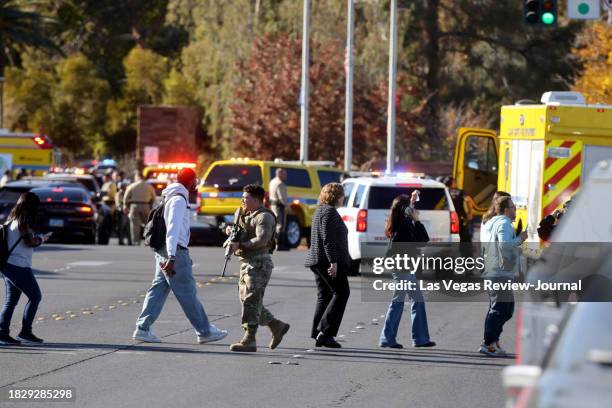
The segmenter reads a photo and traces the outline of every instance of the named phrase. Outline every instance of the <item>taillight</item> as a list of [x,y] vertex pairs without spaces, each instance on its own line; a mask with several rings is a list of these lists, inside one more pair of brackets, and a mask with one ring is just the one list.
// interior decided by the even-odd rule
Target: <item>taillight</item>
[[359,210],[357,217],[357,219],[356,228],[357,232],[366,232],[367,230],[367,210],[363,209],[364,210]]
[[78,211],[84,213],[92,213],[93,211],[93,209],[91,207],[87,206],[82,206],[77,208]]
[[460,231],[460,226],[458,214],[454,211],[453,210],[450,214],[450,221],[451,223],[450,228],[450,232],[453,234],[458,234]]

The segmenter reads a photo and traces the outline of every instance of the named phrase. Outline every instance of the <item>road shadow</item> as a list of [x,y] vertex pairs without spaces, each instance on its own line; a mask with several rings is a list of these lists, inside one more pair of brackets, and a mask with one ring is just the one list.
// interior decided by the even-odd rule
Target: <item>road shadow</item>
[[[133,344],[68,343],[45,343],[39,346],[0,346],[0,351],[4,352],[27,353],[40,353],[46,350],[51,352],[57,350],[67,351],[102,350],[108,350],[103,355],[126,351],[200,355],[237,356],[247,358],[272,358],[278,360],[291,360],[293,355],[298,354],[302,355],[303,361],[322,360],[341,363],[346,362],[352,363],[391,364],[420,364],[478,368],[502,368],[508,365],[508,359],[487,357],[481,356],[477,353],[469,354],[465,353],[448,355],[448,353],[439,355],[433,352],[429,354],[413,351],[408,352],[402,351],[389,352],[372,349],[355,348],[329,349],[317,349],[313,352],[307,352],[302,348],[289,348],[279,347],[275,352],[263,347],[256,353],[236,353],[228,350],[229,344],[219,343],[202,345],[203,349],[194,349],[194,343],[165,342],[160,345],[138,342]],[[223,347],[226,350],[215,350]],[[448,357],[458,357],[454,359]]]
[[37,247],[35,251],[38,253],[43,252],[66,251],[80,251],[89,250],[94,248],[97,246],[83,247],[79,247],[62,244],[56,243],[54,244],[47,244]]

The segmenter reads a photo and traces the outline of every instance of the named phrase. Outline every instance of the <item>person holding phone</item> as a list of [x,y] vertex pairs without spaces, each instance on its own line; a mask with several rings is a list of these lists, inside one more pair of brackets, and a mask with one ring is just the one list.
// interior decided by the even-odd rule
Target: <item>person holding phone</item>
[[[6,290],[5,304],[0,314],[0,344],[10,345],[43,343],[43,340],[34,335],[32,331],[32,324],[35,318],[42,296],[40,288],[32,271],[32,263],[33,249],[48,240],[51,234],[37,235],[33,231],[40,201],[36,194],[28,192],[21,195],[11,212],[5,224],[9,254],[6,264],[2,268],[1,273],[4,279]],[[28,302],[25,306],[21,330],[16,339],[11,337],[9,331],[13,313],[22,293],[27,296]]]
[[[400,349],[404,346],[397,342],[396,338],[404,306],[406,294],[411,300],[411,330],[413,347],[432,347],[437,344],[430,339],[424,299],[417,283],[415,290],[395,290],[385,318],[385,322],[379,338],[379,346],[385,348],[395,348]],[[403,194],[394,199],[391,206],[391,212],[387,219],[385,230],[385,235],[391,242],[386,256],[391,257],[406,250],[404,243],[421,242],[425,243],[429,241],[429,236],[423,224],[419,221],[418,213],[414,208],[415,203],[419,201],[419,191],[415,189],[410,196]],[[415,275],[416,271],[402,271],[394,270],[392,273],[394,282],[407,281],[417,282]]]

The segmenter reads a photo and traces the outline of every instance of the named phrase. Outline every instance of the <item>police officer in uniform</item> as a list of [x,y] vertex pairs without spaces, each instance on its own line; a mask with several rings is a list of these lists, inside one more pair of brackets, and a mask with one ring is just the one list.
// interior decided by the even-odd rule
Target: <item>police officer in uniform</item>
[[124,245],[124,239],[127,238],[127,244],[132,246],[132,241],[130,231],[130,222],[128,217],[123,210],[124,206],[124,199],[127,188],[129,185],[129,181],[123,177],[123,172],[116,173],[115,171],[114,176],[116,175],[115,181],[117,184],[118,189],[117,194],[117,208],[121,210],[116,212],[116,228],[119,245]]
[[288,198],[287,197],[287,187],[285,183],[287,177],[287,173],[285,169],[278,167],[275,172],[276,177],[271,180],[269,184],[269,193],[271,210],[272,210],[276,217],[276,234],[279,242],[277,249],[285,249],[286,245],[285,226],[286,228],[286,210]]
[[133,245],[140,245],[142,234],[143,225],[147,222],[148,217],[156,197],[155,189],[141,177],[140,173],[136,170],[135,175],[135,181],[127,187],[123,199],[124,212],[128,215],[130,222],[130,229]]
[[238,217],[240,210],[236,212],[235,219],[241,229],[237,242],[226,242],[225,245],[230,245],[230,251],[240,257],[241,263],[239,285],[239,296],[242,306],[242,314],[241,321],[245,334],[241,341],[230,346],[230,351],[241,352],[256,352],[256,333],[259,325],[268,326],[272,334],[272,339],[268,346],[272,349],[276,348],[291,326],[275,318],[269,310],[263,306],[263,300],[265,289],[270,279],[273,266],[271,255],[275,247],[275,227],[276,221],[272,212],[263,206],[265,191],[262,186],[252,184],[244,187],[242,201],[242,215]]

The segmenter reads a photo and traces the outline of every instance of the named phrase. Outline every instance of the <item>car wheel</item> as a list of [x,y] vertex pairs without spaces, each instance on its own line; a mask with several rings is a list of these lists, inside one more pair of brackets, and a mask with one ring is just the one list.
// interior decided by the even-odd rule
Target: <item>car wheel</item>
[[285,242],[289,248],[297,248],[299,245],[302,238],[302,232],[301,227],[297,219],[292,216],[287,216],[287,224],[285,230]]
[[95,231],[93,231],[85,235],[84,242],[87,245],[96,245],[96,241],[97,235]]

